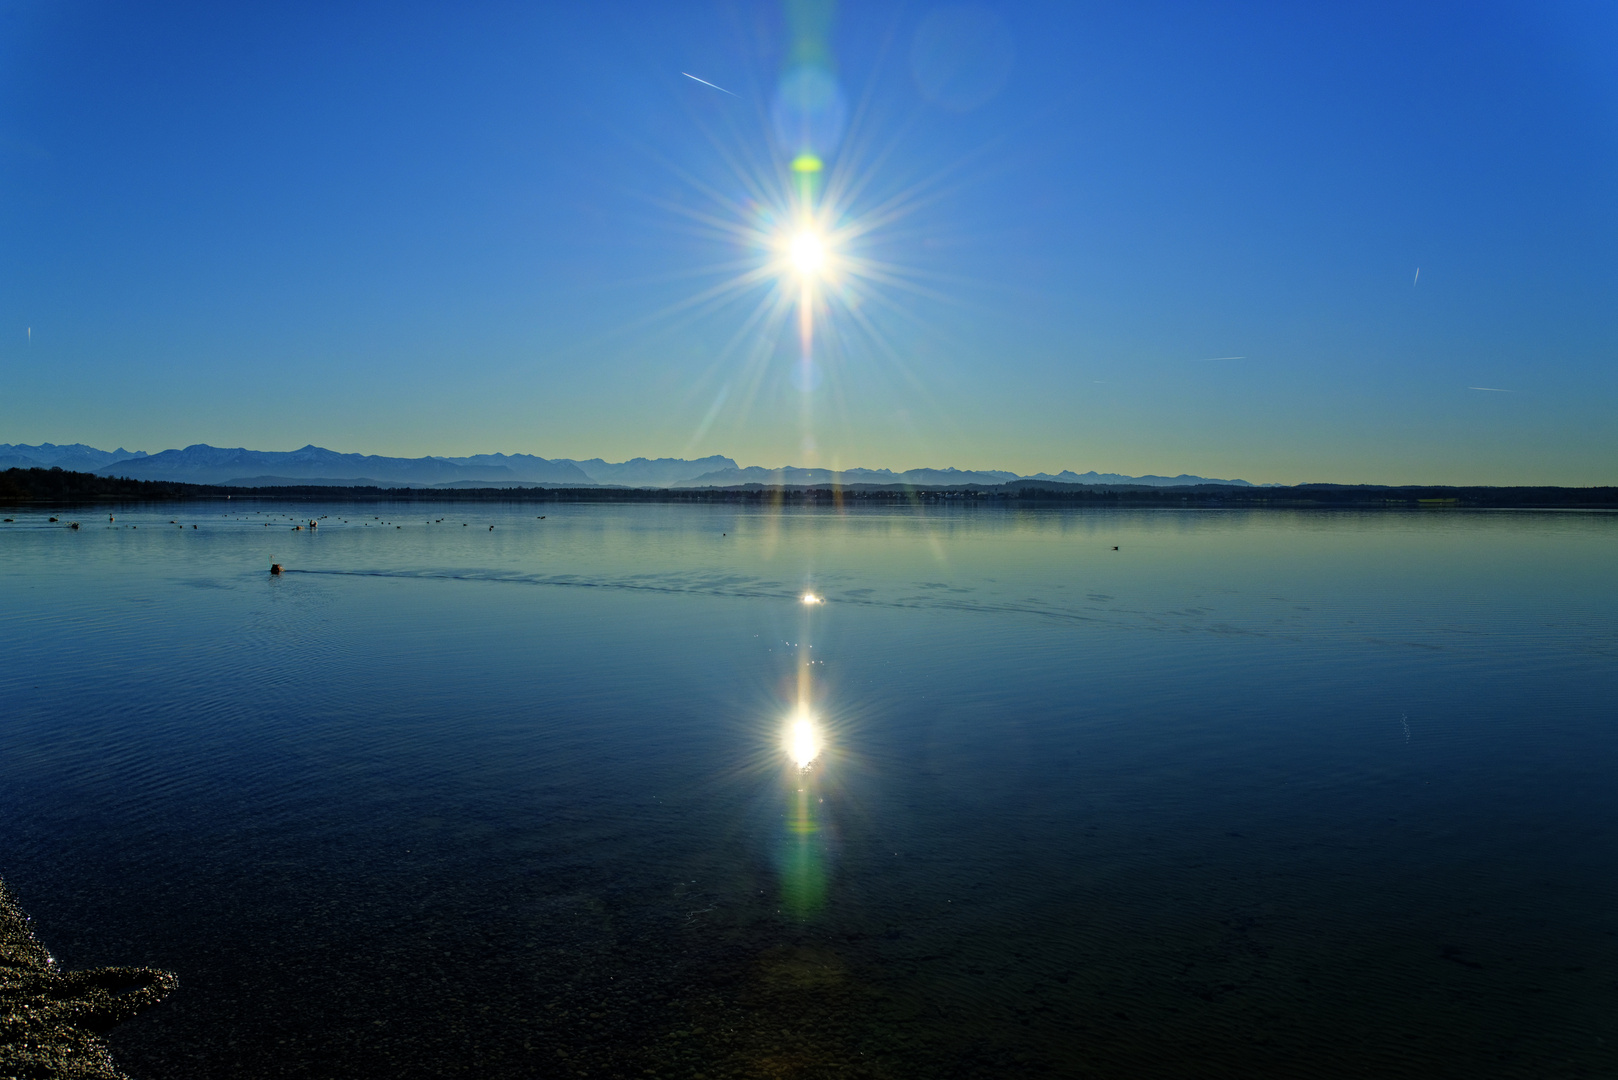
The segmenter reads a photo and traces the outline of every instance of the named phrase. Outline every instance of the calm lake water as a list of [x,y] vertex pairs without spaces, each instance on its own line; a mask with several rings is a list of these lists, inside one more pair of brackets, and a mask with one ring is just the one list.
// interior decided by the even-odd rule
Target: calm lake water
[[[43,514],[14,510],[0,537],[0,871],[63,965],[151,964],[179,972],[182,986],[163,1006],[113,1034],[114,1054],[135,1077],[1613,1077],[1618,1064],[1618,516],[1576,513],[983,510],[782,511],[662,505],[303,505],[240,500]],[[818,723],[822,749],[806,771],[789,758],[786,731],[801,703]]]

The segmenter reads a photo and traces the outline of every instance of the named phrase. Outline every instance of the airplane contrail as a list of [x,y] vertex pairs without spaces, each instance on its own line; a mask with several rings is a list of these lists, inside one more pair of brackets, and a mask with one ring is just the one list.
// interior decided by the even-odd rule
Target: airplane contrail
[[1415,276],[1413,280],[1413,287],[1419,282],[1419,278],[1420,268],[1416,267]]
[[733,96],[740,96],[724,88],[698,77],[685,72],[680,72],[684,76],[702,84]]
[[1476,386],[1468,386],[1469,390],[1493,392],[1512,392],[1506,389]]
[[1224,360],[1237,360],[1248,358],[1244,356],[1226,356],[1228,357],[1202,358],[1191,362],[1210,362]]

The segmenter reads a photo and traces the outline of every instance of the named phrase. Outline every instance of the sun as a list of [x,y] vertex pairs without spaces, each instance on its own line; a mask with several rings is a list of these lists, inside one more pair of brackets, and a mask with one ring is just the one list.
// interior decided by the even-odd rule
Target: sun
[[828,264],[828,245],[825,236],[815,228],[805,228],[792,235],[787,244],[787,259],[794,271],[802,278],[811,279],[824,275]]

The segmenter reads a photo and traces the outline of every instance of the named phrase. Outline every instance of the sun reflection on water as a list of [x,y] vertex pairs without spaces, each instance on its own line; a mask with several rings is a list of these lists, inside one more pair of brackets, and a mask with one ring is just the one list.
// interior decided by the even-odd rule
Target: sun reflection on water
[[806,709],[800,709],[795,715],[788,727],[786,737],[786,749],[790,758],[800,770],[806,770],[820,754],[822,748],[821,737],[817,726]]

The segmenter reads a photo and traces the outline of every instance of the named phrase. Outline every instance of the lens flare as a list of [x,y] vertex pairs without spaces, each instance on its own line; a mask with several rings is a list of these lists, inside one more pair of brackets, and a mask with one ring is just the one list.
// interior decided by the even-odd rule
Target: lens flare
[[819,755],[822,749],[820,735],[817,727],[806,711],[800,710],[789,725],[786,735],[786,752],[800,770],[807,769]]

